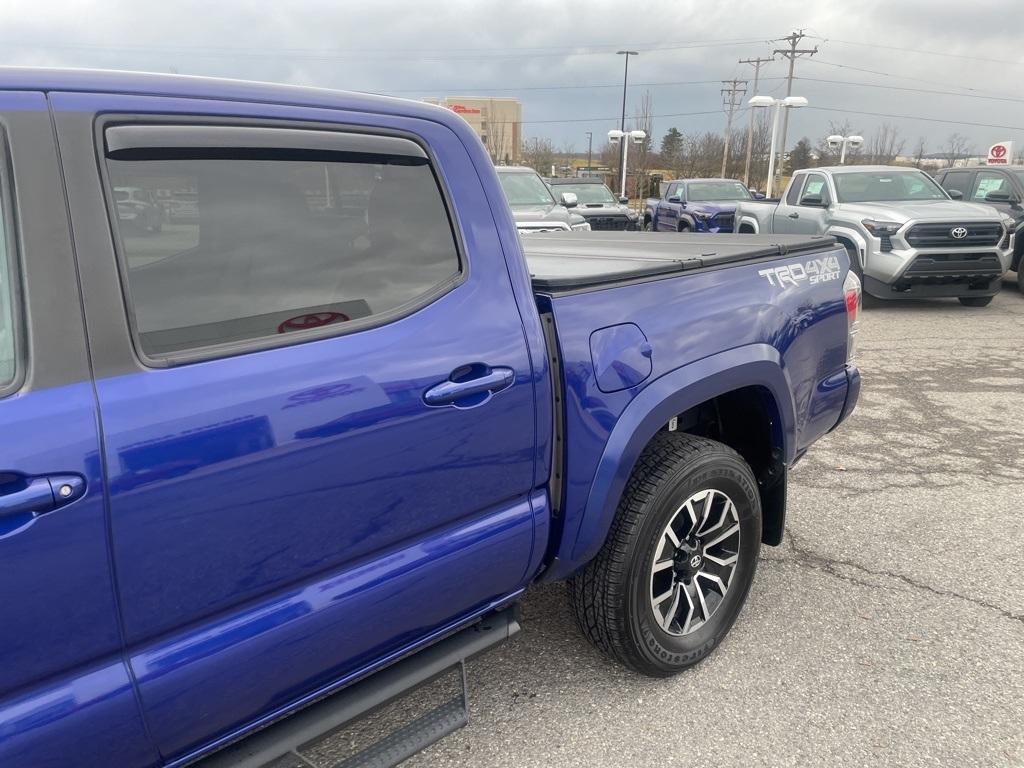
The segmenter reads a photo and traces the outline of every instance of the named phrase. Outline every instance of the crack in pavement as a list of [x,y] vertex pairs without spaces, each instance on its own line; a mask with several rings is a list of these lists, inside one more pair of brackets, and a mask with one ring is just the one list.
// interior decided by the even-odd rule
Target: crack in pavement
[[[793,562],[797,565],[826,573],[838,579],[876,590],[880,585],[840,572],[836,566],[846,567],[876,577],[888,578],[902,583],[915,590],[928,592],[936,596],[955,598],[997,613],[1003,617],[1024,624],[1024,615],[1018,614],[992,603],[952,591],[938,589],[899,573],[883,570],[875,570],[852,561],[827,557],[799,543],[798,539],[790,530],[786,530],[784,536],[788,543],[787,551],[793,555],[792,561],[786,558],[775,559],[776,562]],[[894,587],[880,586],[886,590]]]

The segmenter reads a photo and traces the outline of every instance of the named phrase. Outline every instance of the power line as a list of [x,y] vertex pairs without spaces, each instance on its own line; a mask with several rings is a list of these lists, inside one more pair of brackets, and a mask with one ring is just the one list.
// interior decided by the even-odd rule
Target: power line
[[[606,84],[556,85],[536,86],[493,87],[457,87],[453,88],[441,87],[393,89],[387,89],[386,93],[412,93],[443,92],[451,94],[475,91],[482,92],[533,91],[620,88],[622,83],[608,83]],[[721,83],[719,79],[704,80],[641,82],[634,82],[629,84],[629,89],[644,87],[668,87],[713,84]],[[778,81],[786,80],[785,77],[767,77],[760,80],[765,81],[773,80]]]
[[890,85],[818,78],[798,77],[794,79],[810,82],[847,85],[891,90],[906,91],[923,94],[936,95],[943,95],[1017,103],[1024,103],[1024,98],[993,96],[981,94],[964,93],[953,91],[946,91],[903,86]]
[[884,113],[820,106],[809,106],[805,109],[821,111],[870,116],[923,121],[935,123],[1001,129],[1016,131],[1020,130],[1020,126],[1012,126],[981,123],[966,121],[950,120],[942,118],[934,118],[915,115]]
[[[561,49],[500,49],[486,48],[458,49],[422,49],[418,51],[406,49],[404,54],[396,54],[393,49],[375,48],[338,50],[304,48],[252,50],[205,46],[184,47],[166,46],[130,46],[78,44],[40,44],[10,41],[0,41],[4,47],[37,48],[45,50],[90,50],[100,52],[122,52],[178,54],[211,58],[284,58],[296,60],[329,61],[372,60],[403,61],[462,61],[499,60],[606,55],[614,53],[615,47],[598,50],[593,46],[567,46]],[[636,48],[645,53],[747,45],[763,41],[759,37],[710,41],[695,41]],[[451,55],[451,51],[461,54],[472,55]]]
[[970,60],[1016,66],[1024,66],[1024,61],[1015,61],[946,52],[917,49],[911,49],[900,46],[893,46],[875,43],[869,43],[858,41],[851,41],[828,37],[817,37],[824,42],[827,42],[899,51],[901,53],[909,53]]
[[914,77],[906,75],[899,75],[888,72],[874,70],[818,59],[811,59],[810,63],[818,64],[838,68],[886,77],[925,83],[932,85],[943,85],[949,87],[953,87],[972,92],[983,93],[997,93],[996,91],[952,84],[946,82]]

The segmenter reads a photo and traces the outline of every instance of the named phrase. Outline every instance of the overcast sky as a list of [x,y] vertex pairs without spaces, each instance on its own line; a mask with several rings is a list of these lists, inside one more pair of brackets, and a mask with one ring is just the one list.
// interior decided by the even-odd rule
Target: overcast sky
[[[1024,49],[1020,39],[1024,0],[975,0],[968,4],[946,0],[646,0],[642,2],[478,2],[290,1],[260,3],[231,0],[8,0],[0,5],[0,47],[3,64],[116,68],[252,79],[386,93],[410,97],[460,95],[516,96],[523,102],[524,136],[543,136],[585,152],[588,130],[597,138],[616,125],[621,106],[622,57],[614,51],[631,47],[642,54],[631,60],[627,113],[632,114],[644,89],[652,92],[656,138],[673,125],[684,131],[724,129],[718,80],[753,75],[738,59],[769,55],[778,44],[769,41],[802,26],[808,34],[801,47],[820,47],[817,56],[797,60],[797,78],[792,91],[809,99],[811,108],[794,112],[787,145],[806,135],[816,141],[827,133],[830,121],[844,122],[867,137],[886,119],[898,125],[909,155],[922,135],[930,152],[941,150],[951,132],[962,132],[980,152],[996,140],[1016,140],[1016,151],[1024,151]],[[784,95],[785,60],[765,65],[762,93]]]

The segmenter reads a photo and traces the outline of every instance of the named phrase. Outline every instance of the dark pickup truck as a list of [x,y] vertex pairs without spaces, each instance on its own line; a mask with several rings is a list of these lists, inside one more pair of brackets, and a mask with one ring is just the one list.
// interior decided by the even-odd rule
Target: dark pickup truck
[[[0,70],[0,563],[0,766],[117,766],[392,765],[466,722],[463,662],[516,632],[516,603],[532,583],[568,578],[573,613],[596,646],[642,674],[665,677],[701,660],[721,643],[747,598],[761,546],[782,541],[788,467],[855,408],[860,376],[850,363],[861,296],[844,249],[825,237],[633,236],[623,232],[520,236],[487,153],[465,122],[446,109],[389,98],[230,81],[114,73]],[[119,217],[117,189],[132,187],[161,199],[195,200],[195,215],[167,218],[158,231],[143,231]],[[314,746],[343,725],[354,733],[324,754]]]

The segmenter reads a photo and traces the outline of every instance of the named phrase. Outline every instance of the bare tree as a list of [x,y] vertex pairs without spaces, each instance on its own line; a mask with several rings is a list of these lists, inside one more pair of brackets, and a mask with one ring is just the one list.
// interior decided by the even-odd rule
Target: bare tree
[[902,153],[905,142],[900,136],[899,130],[894,123],[885,122],[877,128],[869,140],[863,154],[868,164],[891,165],[897,156]]
[[953,167],[961,160],[969,156],[971,150],[968,140],[965,136],[959,133],[953,133],[948,137],[945,147],[945,151],[947,167]]
[[524,140],[521,153],[523,164],[532,168],[545,177],[551,173],[551,169],[556,161],[556,155],[555,148],[551,140],[547,138],[535,138]]
[[510,125],[505,122],[499,121],[497,122],[488,122],[486,137],[484,143],[493,163],[497,165],[511,163],[511,158],[507,156],[509,152],[509,147]]
[[921,169],[923,165],[923,160],[924,156],[927,152],[925,137],[921,136],[918,140],[914,153],[915,167]]
[[560,163],[563,169],[568,169],[568,175],[573,175],[572,167],[575,156],[575,143],[569,140],[565,140],[561,146],[560,159]]
[[632,130],[643,130],[647,136],[640,145],[631,145],[627,172],[635,178],[635,184],[627,186],[627,192],[631,191],[634,197],[644,197],[646,189],[646,180],[653,156],[652,148],[653,138],[653,96],[648,89],[642,94],[639,105],[634,114]]
[[[832,149],[825,138],[819,140],[817,149],[820,165],[827,166],[838,165],[842,152],[841,147]],[[840,123],[830,121],[828,135],[850,136],[857,133],[848,119]],[[865,147],[853,148],[848,145],[846,150],[845,159],[845,164],[856,164],[861,162]]]

